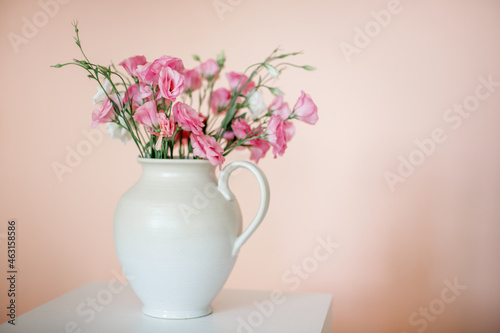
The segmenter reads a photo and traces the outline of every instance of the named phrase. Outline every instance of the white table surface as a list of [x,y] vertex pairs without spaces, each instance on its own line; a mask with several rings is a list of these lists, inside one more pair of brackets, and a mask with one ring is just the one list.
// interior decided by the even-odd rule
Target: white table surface
[[[332,307],[332,296],[328,294],[310,293],[295,293],[285,292],[280,304],[274,304],[274,310],[270,304],[271,291],[238,290],[223,289],[212,304],[213,314],[200,318],[185,320],[177,320],[159,319],[143,315],[141,311],[142,304],[129,286],[124,288],[121,292],[112,295],[110,299],[103,298],[109,288],[109,282],[89,282],[35,309],[17,317],[15,326],[5,323],[0,326],[0,332],[33,333],[151,333],[159,332],[174,333],[223,333],[227,332],[246,333],[331,333]],[[88,303],[89,299],[96,299],[100,292],[101,302],[94,308]],[[260,311],[255,302],[268,305]]]

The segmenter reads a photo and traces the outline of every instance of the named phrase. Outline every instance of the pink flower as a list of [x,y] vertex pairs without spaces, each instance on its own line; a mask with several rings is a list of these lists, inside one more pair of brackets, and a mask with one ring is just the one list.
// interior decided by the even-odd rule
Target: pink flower
[[151,67],[152,63],[146,63],[146,64],[138,66],[136,72],[138,78],[139,78],[140,82],[142,82],[149,85],[157,85],[158,80],[157,73],[153,71]]
[[137,75],[140,81],[150,85],[158,85],[159,76],[163,68],[168,67],[182,74],[184,73],[184,67],[181,59],[173,57],[167,56],[162,56],[154,61],[153,63],[147,63],[143,65],[139,65],[137,68]]
[[[103,101],[100,109],[95,109],[92,113],[92,119],[91,128],[94,128],[101,124],[107,123],[114,119],[116,116],[113,105],[109,98],[105,98]],[[119,105],[116,95],[110,95],[110,97],[115,103]]]
[[273,153],[276,159],[276,155],[282,156],[287,148],[287,143],[284,122],[280,117],[276,115],[272,115],[268,124],[266,131],[267,136],[267,140],[273,148]]
[[197,135],[193,133],[190,136],[190,137],[194,155],[199,157],[208,159],[212,165],[218,165],[220,166],[224,163],[225,159],[222,154],[223,150],[219,143],[217,143],[214,137],[206,135]]
[[137,67],[140,65],[144,65],[148,62],[144,56],[133,56],[120,62],[119,65],[123,67],[127,72],[127,73],[133,77],[137,77]]
[[232,140],[236,137],[235,136],[234,132],[229,131],[225,131],[223,135],[223,138],[227,140]]
[[261,158],[265,157],[266,154],[270,147],[269,143],[266,140],[262,139],[254,139],[248,142],[251,155],[250,154],[250,159],[255,161],[255,163],[258,163]]
[[163,68],[168,67],[182,74],[183,74],[185,69],[182,60],[179,58],[164,55],[154,61],[152,65],[154,71],[155,70],[158,74]]
[[204,117],[199,114],[195,109],[188,105],[184,103],[179,102],[174,105],[172,110],[174,118],[177,122],[184,130],[192,132],[197,135],[202,135],[202,129],[205,125],[204,124]]
[[202,76],[208,79],[212,79],[218,72],[219,70],[219,66],[216,61],[212,59],[208,59],[208,60],[204,62],[201,66],[201,72]]
[[158,116],[158,120],[160,131],[159,133],[151,131],[147,131],[151,134],[156,135],[160,137],[172,137],[174,134],[176,129],[176,125],[174,120],[166,117],[165,113],[161,112]]
[[128,87],[127,91],[124,95],[123,101],[126,103],[132,100],[132,110],[136,110],[138,106],[142,105],[144,100],[151,100],[153,93],[150,87],[140,81],[139,86],[137,84],[133,84]]
[[295,128],[294,124],[290,121],[285,121],[283,125],[284,126],[284,130],[287,143],[288,142],[291,140],[295,133]]
[[296,118],[307,123],[314,125],[318,120],[317,107],[312,100],[309,94],[307,94],[303,91],[301,91],[301,95],[298,100],[294,107],[293,113]]
[[139,89],[137,85],[136,84],[132,84],[132,85],[128,87],[126,92],[124,95],[123,100],[125,104],[131,100],[132,102],[132,109],[134,110],[139,106],[142,101],[142,100],[138,95]]
[[231,90],[238,90],[242,87],[245,86],[244,87],[241,93],[245,95],[249,92],[255,87],[255,82],[251,81],[247,84],[244,86],[246,82],[248,81],[248,77],[247,76],[240,73],[235,72],[231,72],[226,74]]
[[133,117],[133,119],[143,125],[149,129],[158,126],[158,113],[156,103],[155,101],[149,101],[138,107]]
[[273,101],[269,107],[269,110],[273,112],[271,113],[277,115],[283,120],[285,120],[290,116],[291,112],[290,107],[289,109],[288,103],[284,103],[283,100],[283,95],[280,95],[275,97]]
[[139,83],[139,88],[138,97],[144,100],[150,100],[153,96],[153,92],[150,86],[147,85],[143,83]]
[[211,104],[210,107],[213,113],[219,113],[225,111],[229,105],[231,98],[231,93],[232,92],[227,89],[223,88],[218,88],[220,89],[215,90],[212,94]]
[[233,121],[231,126],[235,136],[239,139],[243,139],[247,137],[248,133],[252,132],[251,131],[251,127],[244,119],[240,118],[239,118]]
[[160,71],[159,82],[159,89],[161,96],[169,100],[175,101],[175,100],[184,90],[184,77],[178,72],[169,67],[165,67]]
[[193,69],[185,71],[184,76],[185,91],[187,92],[191,92],[196,90],[200,88],[201,86],[201,74],[198,68]]

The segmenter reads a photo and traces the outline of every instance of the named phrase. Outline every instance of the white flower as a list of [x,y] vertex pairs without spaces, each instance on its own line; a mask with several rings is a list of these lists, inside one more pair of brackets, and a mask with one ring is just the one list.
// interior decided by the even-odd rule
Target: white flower
[[264,65],[268,71],[270,75],[274,78],[277,78],[279,75],[279,73],[275,67],[271,65],[266,63]]
[[258,91],[254,91],[252,92],[251,92],[248,98],[248,103],[249,103],[248,107],[250,111],[250,119],[254,120],[255,119],[268,108],[264,101],[263,94]]
[[[108,123],[107,124],[107,132],[108,134],[111,138],[120,140],[123,144],[126,144],[131,138],[131,136],[127,129],[126,129],[114,122],[110,122]],[[125,127],[125,124],[122,118],[120,116],[120,124],[124,125]]]
[[112,86],[109,80],[106,79],[103,86],[104,87],[104,91],[99,84],[99,86],[97,88],[97,93],[94,95],[93,100],[94,104],[97,104],[102,103],[107,96],[106,93],[109,94],[110,94],[112,90]]

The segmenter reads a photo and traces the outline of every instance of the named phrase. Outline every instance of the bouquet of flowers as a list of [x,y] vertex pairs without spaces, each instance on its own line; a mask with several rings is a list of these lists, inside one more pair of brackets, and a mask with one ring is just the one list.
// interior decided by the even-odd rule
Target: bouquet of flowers
[[[131,139],[136,143],[141,158],[173,159],[201,158],[209,160],[211,164],[221,166],[226,156],[235,149],[250,149],[250,159],[257,163],[271,148],[275,158],[283,155],[295,131],[293,121],[296,119],[313,125],[318,121],[317,108],[310,96],[302,91],[292,110],[284,100],[283,92],[270,84],[288,67],[295,67],[314,71],[312,66],[298,66],[288,62],[287,59],[300,53],[280,53],[277,48],[262,62],[251,65],[243,73],[231,71],[225,74],[229,86],[216,88],[225,64],[225,56],[222,51],[215,59],[201,60],[199,56],[192,57],[200,64],[192,69],[186,70],[181,59],[169,56],[163,56],[149,63],[144,56],[133,56],[119,63],[128,75],[123,74],[113,65],[107,67],[92,63],[84,53],[80,40],[78,27],[75,23],[76,42],[84,59],[52,66],[58,68],[69,65],[76,65],[86,70],[89,78],[96,80],[98,84],[98,92],[94,97],[94,103],[98,106],[92,113],[92,127],[107,123],[109,136],[125,142]],[[264,94],[267,90],[274,98],[268,106],[265,102]]]

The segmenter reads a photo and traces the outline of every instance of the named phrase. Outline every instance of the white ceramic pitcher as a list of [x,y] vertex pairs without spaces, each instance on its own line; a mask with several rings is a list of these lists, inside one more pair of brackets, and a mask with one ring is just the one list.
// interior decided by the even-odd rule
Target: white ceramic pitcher
[[[223,169],[217,182],[215,174],[215,167],[205,160],[187,160],[179,159],[167,160],[138,158],[139,163],[144,167],[142,177],[120,199],[115,212],[114,221],[114,239],[118,258],[133,289],[144,304],[143,311],[146,315],[162,318],[193,318],[207,315],[212,312],[210,304],[222,288],[232,270],[238,251],[261,223],[268,209],[270,193],[267,180],[260,168],[249,162],[233,162]],[[254,174],[260,185],[260,205],[256,217],[241,234],[242,218],[238,203],[228,187],[228,180],[231,172],[240,167],[247,169]]]

